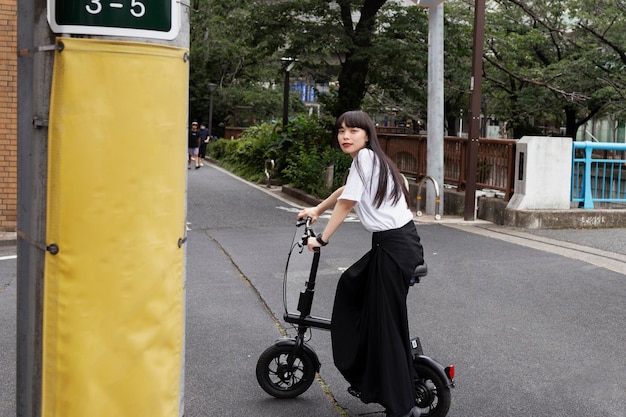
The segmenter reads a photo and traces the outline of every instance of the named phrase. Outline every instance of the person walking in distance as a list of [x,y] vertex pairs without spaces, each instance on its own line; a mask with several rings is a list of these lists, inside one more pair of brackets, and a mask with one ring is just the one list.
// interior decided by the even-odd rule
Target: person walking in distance
[[200,138],[199,155],[200,166],[204,166],[203,162],[206,156],[207,146],[210,140],[209,135],[209,131],[204,122],[200,123],[200,129],[198,130]]
[[192,124],[188,134],[188,169],[190,169],[192,160],[195,162],[195,167],[196,169],[200,168],[199,162],[199,158],[200,136],[198,130],[198,123],[194,121]]
[[371,118],[363,111],[350,111],[341,115],[336,122],[337,139],[343,152],[350,154],[353,159],[345,185],[336,190],[326,199],[315,207],[306,208],[298,213],[297,218],[311,217],[313,222],[325,211],[332,208],[332,213],[322,233],[315,238],[309,238],[307,244],[309,250],[327,245],[333,235],[353,208],[365,228],[372,233],[371,250],[342,274],[337,286],[331,320],[331,334],[334,363],[350,385],[348,391],[366,403],[380,403],[385,409],[387,417],[417,417],[421,414],[415,404],[416,397],[410,344],[406,303],[411,273],[423,260],[423,249],[410,211],[408,191],[397,167],[382,150]]

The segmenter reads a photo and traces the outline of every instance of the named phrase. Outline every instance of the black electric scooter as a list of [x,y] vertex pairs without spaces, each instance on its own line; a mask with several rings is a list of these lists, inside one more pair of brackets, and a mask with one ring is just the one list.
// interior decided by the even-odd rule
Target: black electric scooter
[[[299,296],[298,308],[299,314],[288,312],[286,296],[287,268],[286,268],[283,286],[284,321],[295,326],[298,334],[293,338],[280,338],[262,353],[257,363],[256,370],[257,381],[268,394],[280,399],[294,398],[305,392],[312,384],[321,365],[317,354],[305,341],[305,337],[310,328],[330,330],[331,322],[328,318],[315,317],[310,315],[313,301],[317,271],[320,257],[320,251],[317,247],[314,252],[309,278]],[[416,377],[415,382],[415,403],[423,417],[446,417],[451,403],[451,389],[454,385],[454,365],[445,367],[435,360],[425,355],[418,337],[410,340]],[[289,253],[287,267],[293,250],[296,246],[300,247],[300,254],[306,246],[308,238],[316,236],[311,226],[311,217],[297,221],[296,227],[305,226],[304,233],[297,245],[293,245]],[[427,275],[427,264],[420,264],[411,277],[410,286],[419,283],[421,278]]]

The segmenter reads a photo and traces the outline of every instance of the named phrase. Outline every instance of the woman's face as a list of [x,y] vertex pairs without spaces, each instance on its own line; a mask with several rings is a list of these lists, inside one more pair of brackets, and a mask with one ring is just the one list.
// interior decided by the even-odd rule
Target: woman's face
[[357,127],[347,127],[343,122],[338,131],[338,142],[343,152],[349,154],[354,158],[358,152],[366,146],[369,139],[368,138],[365,130]]

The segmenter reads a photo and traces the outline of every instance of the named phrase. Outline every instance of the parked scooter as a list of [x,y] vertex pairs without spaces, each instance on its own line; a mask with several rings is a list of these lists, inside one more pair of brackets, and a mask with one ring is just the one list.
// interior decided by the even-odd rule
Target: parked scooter
[[[257,383],[269,394],[280,399],[294,398],[305,392],[312,384],[321,365],[318,355],[304,339],[310,328],[330,330],[331,324],[330,319],[310,316],[314,296],[316,279],[320,256],[320,248],[315,248],[308,280],[299,296],[298,308],[299,314],[289,312],[287,306],[286,286],[288,265],[294,248],[298,246],[301,254],[309,237],[316,237],[311,225],[311,217],[296,222],[297,227],[305,226],[304,233],[297,245],[293,245],[288,256],[283,285],[284,321],[293,324],[298,333],[295,337],[278,339],[260,355],[256,368]],[[415,403],[423,417],[446,417],[451,403],[451,389],[454,385],[454,366],[444,366],[428,356],[424,355],[419,337],[410,340],[415,374]],[[411,278],[410,285],[418,284],[421,278],[427,275],[427,264],[421,264],[415,270]]]

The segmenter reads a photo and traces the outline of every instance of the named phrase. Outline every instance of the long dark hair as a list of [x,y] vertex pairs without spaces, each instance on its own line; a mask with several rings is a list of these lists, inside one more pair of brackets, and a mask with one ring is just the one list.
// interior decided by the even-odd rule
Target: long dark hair
[[[403,178],[396,165],[385,153],[382,149],[379,142],[374,124],[368,114],[359,110],[345,112],[337,118],[335,126],[335,132],[339,131],[343,124],[347,127],[363,129],[366,133],[369,140],[366,147],[372,150],[376,156],[374,163],[379,165],[379,174],[375,197],[373,202],[376,208],[380,207],[384,201],[390,187],[392,200],[395,205],[403,196],[408,206],[409,204],[409,193],[405,185]],[[355,167],[363,180],[363,174],[356,158]],[[388,184],[388,177],[387,173],[391,173],[393,180],[393,184]]]

